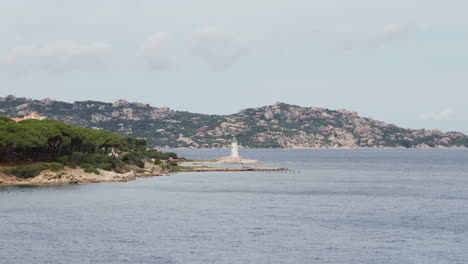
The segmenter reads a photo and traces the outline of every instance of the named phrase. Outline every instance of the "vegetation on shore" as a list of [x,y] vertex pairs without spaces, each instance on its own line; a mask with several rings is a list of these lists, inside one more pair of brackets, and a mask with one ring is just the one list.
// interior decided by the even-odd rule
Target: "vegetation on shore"
[[170,158],[177,158],[177,154],[172,152],[166,153],[146,149],[146,139],[138,139],[130,137],[122,137],[109,132],[89,129],[70,125],[54,120],[27,120],[17,123],[9,118],[0,116],[0,163],[15,164],[30,163],[34,165],[20,166],[2,169],[1,172],[21,178],[29,178],[37,176],[43,170],[59,171],[66,166],[73,168],[80,167],[86,172],[99,174],[99,169],[110,171],[125,172],[135,167],[143,168],[146,160],[162,160]]

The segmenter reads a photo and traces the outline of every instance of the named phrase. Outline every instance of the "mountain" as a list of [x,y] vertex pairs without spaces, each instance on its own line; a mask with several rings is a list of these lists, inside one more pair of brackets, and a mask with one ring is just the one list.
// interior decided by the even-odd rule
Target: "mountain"
[[8,96],[0,99],[0,114],[12,117],[21,117],[33,112],[74,125],[90,128],[107,130],[122,135],[126,134],[147,139],[149,146],[160,147],[191,147],[200,148],[223,147],[228,145],[233,136],[237,137],[243,146],[254,148],[354,148],[413,147],[425,148],[434,147],[468,147],[468,136],[458,132],[450,132],[444,133],[438,130],[406,129],[369,118],[361,117],[356,113],[343,110],[336,111],[322,108],[304,107],[282,103],[256,108],[250,108],[231,115],[210,115],[171,110],[167,108],[155,108],[146,104],[132,103],[122,100],[111,103],[92,101],[80,101],[69,103],[49,99],[37,100]]

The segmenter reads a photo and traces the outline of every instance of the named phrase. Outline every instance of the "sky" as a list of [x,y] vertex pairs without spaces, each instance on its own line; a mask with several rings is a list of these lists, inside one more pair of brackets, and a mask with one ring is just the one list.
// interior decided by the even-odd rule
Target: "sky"
[[468,1],[464,0],[244,0],[229,1],[209,0],[174,0],[170,1],[150,0],[0,0],[0,96],[12,95],[37,99],[48,98],[70,102],[84,100],[115,101],[119,99],[192,112],[214,114],[231,114],[245,108],[256,107],[282,102],[296,105],[355,111],[362,115],[409,128],[421,128],[468,132],[468,15]]

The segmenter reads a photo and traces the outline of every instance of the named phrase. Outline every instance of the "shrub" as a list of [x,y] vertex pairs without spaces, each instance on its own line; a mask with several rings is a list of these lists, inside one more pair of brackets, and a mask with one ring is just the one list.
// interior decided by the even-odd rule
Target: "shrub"
[[37,163],[34,167],[39,171],[46,170],[50,168],[50,165],[43,163]]
[[70,162],[66,163],[67,166],[71,168],[75,168],[79,166],[79,164],[74,162]]
[[107,171],[111,171],[113,167],[113,164],[109,163],[100,163],[98,167],[102,169]]
[[73,152],[70,156],[68,160],[71,162],[74,162],[81,163],[85,156],[85,154],[81,152]]
[[100,173],[96,168],[92,167],[87,167],[89,168],[84,169],[84,172],[89,173],[94,173],[99,175]]
[[50,165],[50,170],[54,172],[57,172],[63,169],[64,167],[65,166],[61,163],[56,162],[52,162]]
[[135,165],[141,168],[144,168],[144,162],[141,160],[144,158],[142,154],[141,153],[131,152],[122,156],[122,161],[130,165]]
[[70,163],[70,157],[67,155],[63,156],[62,156],[58,158],[57,157],[57,162],[61,163],[65,165],[69,165],[67,164]]
[[39,175],[40,171],[34,166],[25,166],[23,167],[19,167],[8,169],[3,170],[6,174],[13,175],[19,178],[23,178],[24,179],[28,178],[32,178],[38,175]]
[[122,160],[118,159],[116,159],[113,163],[113,168],[116,172],[120,172],[121,173],[126,172],[128,168],[127,164],[125,164]]
[[166,166],[165,163],[161,163],[160,165],[159,163],[159,167],[160,167],[162,171],[166,171],[168,168],[167,164]]
[[80,167],[84,169],[90,168],[94,166],[93,165],[88,163],[84,163],[80,164]]

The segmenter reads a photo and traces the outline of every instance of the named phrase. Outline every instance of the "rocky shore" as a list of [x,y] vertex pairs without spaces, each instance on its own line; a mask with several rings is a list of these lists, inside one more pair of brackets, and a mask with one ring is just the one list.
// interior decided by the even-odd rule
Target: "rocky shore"
[[70,168],[67,167],[63,170],[59,172],[53,172],[49,170],[42,171],[38,176],[31,178],[23,179],[1,173],[0,174],[0,185],[51,185],[74,184],[87,184],[92,183],[115,182],[122,182],[133,181],[140,177],[147,177],[160,176],[164,174],[159,167],[151,165],[143,169],[138,169],[130,171],[126,173],[118,173],[109,171],[99,170],[100,174],[88,173],[84,172],[82,169]]

